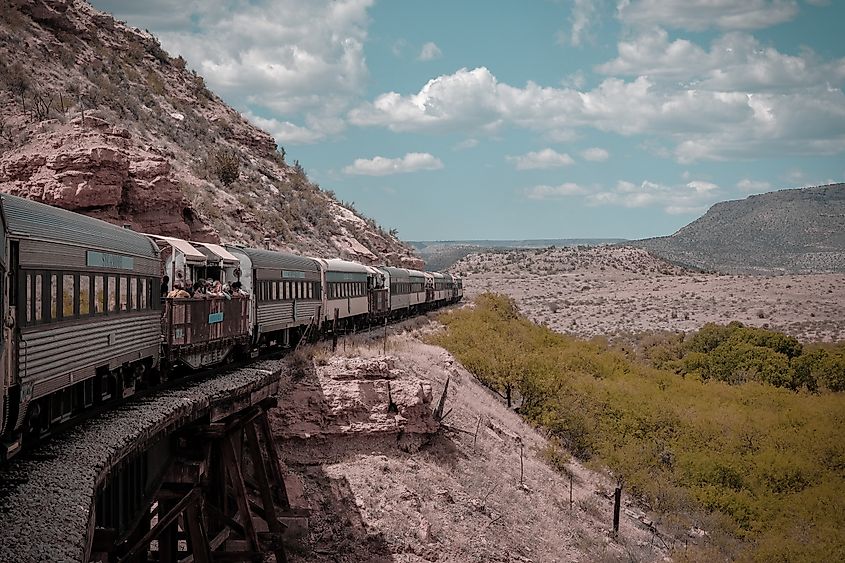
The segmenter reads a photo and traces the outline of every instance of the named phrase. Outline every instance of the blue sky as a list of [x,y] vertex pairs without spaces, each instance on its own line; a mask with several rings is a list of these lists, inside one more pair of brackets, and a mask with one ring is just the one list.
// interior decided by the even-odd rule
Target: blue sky
[[215,92],[254,122],[272,133],[292,161],[299,160],[313,180],[408,240],[610,237],[636,238],[669,234],[701,215],[714,202],[772,190],[845,181],[845,45],[841,33],[845,2],[820,0],[481,0],[411,2],[366,0],[178,0],[94,0],[94,5],[139,28],[150,29],[172,55],[181,54]]

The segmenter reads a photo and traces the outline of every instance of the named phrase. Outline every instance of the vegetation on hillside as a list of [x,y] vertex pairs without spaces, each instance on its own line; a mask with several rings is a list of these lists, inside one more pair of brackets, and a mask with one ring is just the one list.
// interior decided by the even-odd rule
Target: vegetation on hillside
[[[819,360],[837,362],[842,350],[805,349],[783,335],[734,325],[707,327],[662,361],[686,376],[637,361],[599,341],[583,341],[537,326],[520,315],[512,299],[487,293],[477,299],[476,306],[444,315],[445,331],[433,337],[484,382],[505,395],[508,389],[521,398],[520,413],[581,459],[608,468],[626,484],[626,488],[660,516],[660,529],[684,538],[692,528],[705,531],[695,544],[677,553],[678,559],[709,560],[729,558],[750,561],[806,561],[845,560],[841,531],[845,526],[845,395],[828,391],[827,375],[811,394],[806,384],[781,386],[776,369],[801,371],[806,362],[812,374]],[[720,370],[740,369],[746,371],[744,378],[725,378],[708,371],[711,359]],[[788,357],[786,362],[761,349]]]
[[647,336],[640,344],[645,357],[656,367],[671,370],[680,375],[690,375],[703,380],[713,379],[738,384],[750,381],[758,381],[794,390],[803,389],[813,392],[821,390],[845,391],[845,343],[834,345],[828,344],[802,345],[797,339],[775,331],[745,326],[737,321],[726,325],[708,324],[688,338],[684,333],[666,333]]

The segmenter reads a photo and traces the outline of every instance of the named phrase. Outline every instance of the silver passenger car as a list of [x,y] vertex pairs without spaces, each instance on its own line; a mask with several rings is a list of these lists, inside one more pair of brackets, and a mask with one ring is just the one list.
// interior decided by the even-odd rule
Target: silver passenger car
[[10,348],[13,370],[10,415],[14,415],[14,429],[48,430],[51,425],[69,418],[72,413],[116,395],[129,396],[134,390],[135,382],[158,363],[160,338],[159,275],[160,269],[158,247],[145,236],[102,221],[14,196],[3,194],[2,205],[7,224],[8,242],[5,249],[12,284],[9,290],[9,310],[5,343]]
[[312,323],[319,324],[322,305],[321,269],[316,260],[291,254],[261,249],[226,246],[227,250],[239,259],[241,271],[240,282],[253,296],[250,314],[253,342],[272,341],[282,345],[288,345],[292,335]]

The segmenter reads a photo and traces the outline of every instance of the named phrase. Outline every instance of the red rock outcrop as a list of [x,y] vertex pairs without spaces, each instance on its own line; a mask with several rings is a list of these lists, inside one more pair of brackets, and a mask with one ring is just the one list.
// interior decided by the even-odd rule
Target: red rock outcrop
[[319,437],[355,437],[377,435],[393,435],[405,439],[410,435],[423,435],[435,432],[439,426],[432,416],[432,389],[430,383],[407,369],[397,369],[395,358],[386,356],[374,358],[357,358],[334,357],[316,367],[316,374],[309,379],[297,381],[294,395],[288,396],[283,407],[273,411],[273,426],[277,436],[301,439]]
[[162,155],[140,148],[126,129],[112,126],[102,119],[88,117],[66,124],[50,123],[43,133],[36,134],[26,146],[10,152],[0,160],[0,191],[17,195],[66,209],[85,213],[118,224],[128,224],[135,230],[157,234],[165,234],[198,240],[217,241],[216,233],[195,219],[195,213],[173,177],[170,163]]

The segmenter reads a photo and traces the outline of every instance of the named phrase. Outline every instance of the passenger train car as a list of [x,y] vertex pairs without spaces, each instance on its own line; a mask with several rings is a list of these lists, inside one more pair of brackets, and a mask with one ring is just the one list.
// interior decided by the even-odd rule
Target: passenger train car
[[[319,259],[255,248],[192,242],[172,237],[140,234],[96,219],[10,195],[0,195],[0,293],[2,297],[3,337],[0,346],[0,461],[18,452],[23,436],[39,436],[93,406],[133,395],[139,385],[153,385],[182,369],[194,370],[219,364],[241,354],[255,355],[263,347],[296,345],[301,339],[335,331],[345,331],[421,312],[462,299],[461,279],[448,275],[387,266],[378,268],[335,258]],[[213,297],[172,298],[161,295],[161,280],[166,275],[173,284],[188,286],[199,279],[242,284],[244,291]]]

